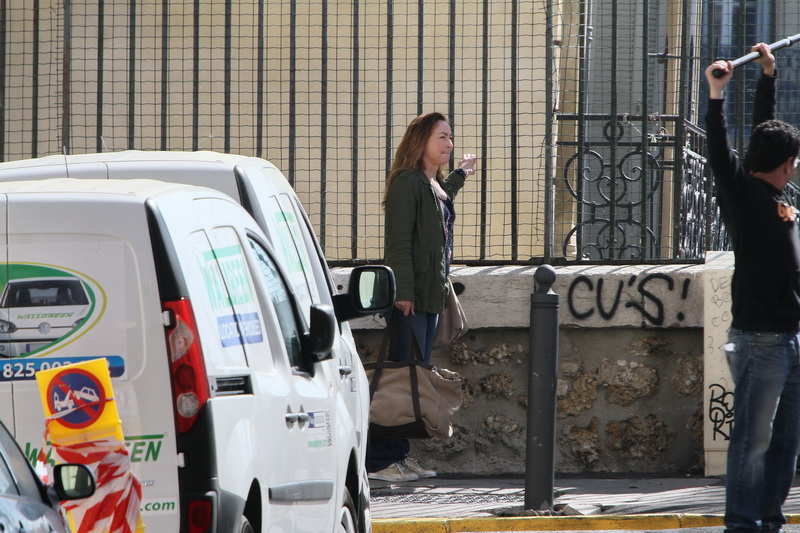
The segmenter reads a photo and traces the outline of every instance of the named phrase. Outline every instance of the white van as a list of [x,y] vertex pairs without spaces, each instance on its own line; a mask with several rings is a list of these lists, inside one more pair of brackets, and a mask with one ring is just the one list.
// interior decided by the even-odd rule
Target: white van
[[[107,358],[133,468],[143,486],[142,518],[149,532],[189,531],[362,532],[371,530],[365,465],[368,399],[366,380],[344,320],[388,309],[394,293],[391,272],[383,267],[363,267],[354,272],[348,294],[337,294],[321,255],[309,227],[288,183],[260,183],[278,201],[272,218],[296,218],[299,227],[267,223],[268,232],[228,195],[206,188],[147,180],[63,179],[9,182],[5,180],[59,174],[35,171],[37,161],[0,167],[0,271],[4,285],[36,281],[44,287],[67,281],[88,300],[88,312],[73,323],[69,333],[0,358],[0,415],[31,459],[38,454],[44,422],[34,375],[38,370],[99,357]],[[43,314],[59,314],[47,296]],[[62,175],[75,175],[73,168],[62,164]]]
[[0,181],[40,180],[52,178],[101,179],[149,179],[209,187],[223,192],[241,204],[258,223],[269,241],[280,253],[277,259],[283,266],[307,319],[311,304],[321,303],[335,306],[339,327],[333,350],[351,390],[344,395],[353,419],[368,419],[368,404],[362,401],[363,388],[357,383],[364,375],[347,320],[354,318],[346,298],[337,298],[337,290],[308,217],[292,187],[278,168],[268,161],[260,158],[214,152],[144,151],[129,150],[119,152],[54,156],[0,163]]

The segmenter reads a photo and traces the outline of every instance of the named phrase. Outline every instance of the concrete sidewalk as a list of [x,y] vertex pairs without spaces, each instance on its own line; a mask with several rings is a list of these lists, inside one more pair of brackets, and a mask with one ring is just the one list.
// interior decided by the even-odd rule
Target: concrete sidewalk
[[[721,526],[724,509],[724,483],[721,478],[701,477],[670,478],[650,477],[635,478],[581,477],[559,477],[554,482],[555,494],[553,508],[560,516],[524,516],[525,479],[521,478],[457,478],[445,476],[405,483],[394,483],[371,480],[371,503],[374,533],[433,533],[530,530],[677,529],[693,527]],[[790,523],[800,523],[800,479],[796,481],[785,507]]]

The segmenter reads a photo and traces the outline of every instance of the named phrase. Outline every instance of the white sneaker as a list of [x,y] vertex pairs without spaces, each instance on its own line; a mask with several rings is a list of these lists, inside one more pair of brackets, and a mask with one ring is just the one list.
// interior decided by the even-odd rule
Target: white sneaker
[[384,469],[376,472],[368,473],[368,478],[373,479],[387,481],[413,481],[419,479],[420,476],[408,470],[408,469],[399,462],[390,465]]
[[407,457],[399,463],[402,467],[411,472],[417,475],[419,479],[427,478],[436,477],[437,475],[436,471],[422,468],[416,460],[411,458]]

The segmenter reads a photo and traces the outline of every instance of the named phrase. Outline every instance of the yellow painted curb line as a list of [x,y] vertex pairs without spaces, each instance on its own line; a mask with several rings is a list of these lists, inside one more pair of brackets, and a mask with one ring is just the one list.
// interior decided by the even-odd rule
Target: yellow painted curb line
[[[655,530],[712,527],[724,526],[723,516],[708,514],[644,514],[639,515],[538,516],[530,517],[500,517],[373,519],[372,524],[373,533],[470,533],[516,531],[600,530],[629,530],[650,529]],[[787,515],[788,524],[800,524],[800,515]]]
[[723,526],[723,519],[721,515],[675,514],[652,514],[648,515],[561,516],[450,518],[375,519],[372,522],[373,533],[466,533],[516,531],[603,530],[654,529],[674,529]]

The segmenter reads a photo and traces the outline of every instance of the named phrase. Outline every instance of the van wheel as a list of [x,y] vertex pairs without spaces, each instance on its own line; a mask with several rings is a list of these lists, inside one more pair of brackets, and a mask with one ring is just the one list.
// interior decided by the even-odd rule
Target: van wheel
[[242,516],[240,526],[239,530],[238,528],[239,533],[255,533],[253,528],[247,518],[248,517]]
[[357,525],[355,505],[348,490],[345,490],[343,503],[339,513],[338,528],[336,529],[336,533],[357,533]]

